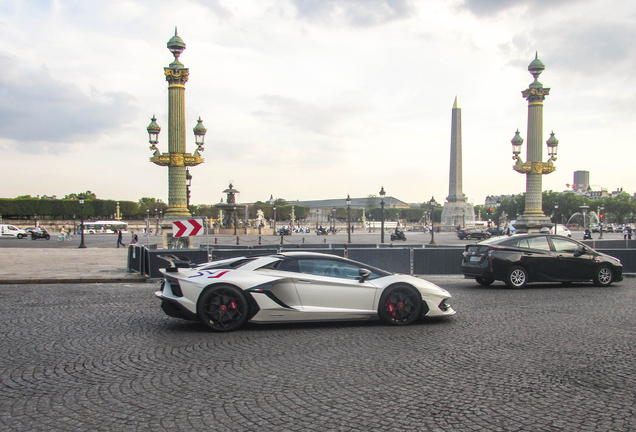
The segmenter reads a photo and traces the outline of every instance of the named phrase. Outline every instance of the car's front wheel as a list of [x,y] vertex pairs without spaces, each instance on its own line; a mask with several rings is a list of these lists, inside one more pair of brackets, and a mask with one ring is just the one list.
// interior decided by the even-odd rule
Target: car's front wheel
[[609,286],[613,281],[613,271],[609,266],[605,265],[600,265],[595,271],[593,281],[594,285],[602,287],[605,286]]
[[467,235],[466,238],[468,240],[472,239],[471,238],[471,235]]
[[487,286],[491,285],[494,281],[495,280],[491,278],[481,277],[476,277],[476,282],[483,286]]
[[248,313],[248,306],[247,301],[242,291],[235,287],[228,285],[218,285],[208,288],[200,297],[197,306],[197,310],[199,318],[210,330],[218,332],[226,332],[235,330],[242,326],[247,319]]
[[380,318],[385,324],[392,325],[406,325],[410,324],[419,318],[422,310],[422,300],[418,291],[412,287],[407,285],[396,285],[385,290],[380,299],[378,314]]
[[517,266],[513,266],[508,270],[506,281],[505,281],[508,288],[521,288],[525,286],[527,282],[528,277],[527,272],[523,267]]
[[22,234],[17,234],[17,238],[20,239],[21,239],[25,236]]

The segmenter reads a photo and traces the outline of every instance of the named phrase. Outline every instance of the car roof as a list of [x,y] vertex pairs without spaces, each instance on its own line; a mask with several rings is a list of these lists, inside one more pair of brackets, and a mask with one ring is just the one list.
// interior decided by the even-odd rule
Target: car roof
[[501,242],[504,242],[510,239],[519,239],[535,237],[544,237],[559,238],[563,238],[568,239],[568,237],[559,234],[537,233],[525,233],[523,234],[516,234],[509,236],[492,237],[480,242],[480,244],[497,244]]

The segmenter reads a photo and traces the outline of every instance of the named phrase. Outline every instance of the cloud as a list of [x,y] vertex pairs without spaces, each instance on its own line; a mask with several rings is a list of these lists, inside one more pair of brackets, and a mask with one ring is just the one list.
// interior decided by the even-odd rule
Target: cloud
[[254,111],[252,114],[263,119],[271,121],[278,121],[301,130],[310,132],[321,135],[332,136],[342,136],[347,135],[347,121],[362,113],[363,109],[358,107],[337,104],[328,106],[323,106],[274,95],[265,95],[260,98],[267,106],[266,110]]
[[200,4],[207,8],[214,14],[219,18],[224,19],[233,18],[233,13],[219,3],[219,0],[195,0]]
[[416,12],[412,0],[291,0],[297,9],[299,18],[322,23],[331,23],[335,21],[344,21],[347,25],[360,26],[374,26],[397,20],[412,17]]
[[[130,119],[136,106],[136,98],[124,92],[102,92],[92,87],[89,95],[82,92],[76,85],[58,80],[50,76],[48,69],[44,66],[35,71],[21,70],[15,57],[0,52],[0,67],[4,72],[0,77],[0,138],[24,144],[18,147],[18,151],[31,152],[36,142],[47,143],[71,144],[79,141],[94,142],[100,135],[115,132]],[[43,145],[41,150],[46,152],[50,146]]]
[[460,7],[468,10],[475,15],[480,16],[492,16],[496,15],[500,12],[506,10],[519,7],[526,7],[535,12],[557,7],[568,3],[581,2],[581,0],[465,0],[463,5]]

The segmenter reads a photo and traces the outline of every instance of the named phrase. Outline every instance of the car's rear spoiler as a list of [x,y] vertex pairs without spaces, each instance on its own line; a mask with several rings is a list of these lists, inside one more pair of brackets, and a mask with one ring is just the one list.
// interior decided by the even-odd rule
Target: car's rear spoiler
[[172,254],[166,255],[158,255],[158,257],[169,262],[170,266],[166,268],[166,272],[178,272],[178,268],[190,268],[191,262],[189,258],[184,256],[180,257]]

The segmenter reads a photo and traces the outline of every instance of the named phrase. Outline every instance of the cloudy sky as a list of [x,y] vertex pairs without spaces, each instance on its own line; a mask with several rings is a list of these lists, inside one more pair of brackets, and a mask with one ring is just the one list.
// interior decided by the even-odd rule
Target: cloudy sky
[[528,103],[520,94],[533,80],[526,68],[537,53],[547,67],[539,80],[552,90],[544,103],[544,142],[552,129],[560,141],[557,171],[542,178],[544,190],[564,190],[577,170],[589,170],[593,189],[636,191],[636,153],[634,149],[636,102],[636,3],[622,0],[179,0],[106,0],[0,0],[0,198],[22,195],[58,195],[91,190],[100,198],[135,201],[145,196],[167,200],[167,169],[150,163],[146,128],[153,114],[162,128],[159,149],[167,152],[167,85],[162,68],[174,60],[165,45],[177,28],[187,47],[180,59],[191,72],[186,88],[187,151],[195,151],[192,129],[200,115],[207,129],[204,164],[193,168],[192,203],[217,203],[229,182],[233,182],[244,203],[276,197],[291,201],[377,194],[383,185],[388,194],[408,202],[443,201],[448,196],[451,112],[456,95],[463,109],[463,191],[474,204],[483,204],[486,195],[525,192],[525,176],[512,171],[511,141],[517,128],[526,139]]

